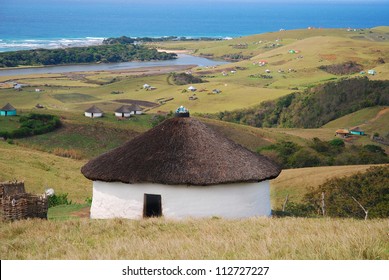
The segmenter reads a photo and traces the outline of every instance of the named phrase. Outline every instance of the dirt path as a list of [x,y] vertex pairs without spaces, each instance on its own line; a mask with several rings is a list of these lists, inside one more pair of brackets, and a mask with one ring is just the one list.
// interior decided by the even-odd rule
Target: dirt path
[[90,216],[90,207],[86,207],[78,211],[72,213],[71,216],[82,218],[89,218]]
[[376,121],[384,115],[388,113],[389,113],[389,108],[383,108],[383,109],[379,111],[375,117],[367,121],[366,123],[358,125],[360,127],[366,126],[366,125]]

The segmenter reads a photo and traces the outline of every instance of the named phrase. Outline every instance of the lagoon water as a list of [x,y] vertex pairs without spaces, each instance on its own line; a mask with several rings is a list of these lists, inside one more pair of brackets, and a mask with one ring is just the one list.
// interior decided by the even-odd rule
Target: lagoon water
[[336,28],[367,28],[383,25],[389,25],[389,1],[379,0],[368,1],[334,0],[330,1],[318,0],[309,1],[299,0],[290,1],[272,0],[213,0],[167,0],[163,1],[151,0],[6,0],[0,0],[0,52],[5,51],[36,48],[49,48],[95,44],[101,42],[102,38],[123,36],[141,36],[158,37],[162,36],[217,37],[236,37],[245,35],[276,31],[280,29],[295,29],[311,27]]
[[159,61],[131,62],[113,63],[87,64],[74,65],[52,66],[32,68],[3,69],[0,68],[0,76],[6,76],[25,75],[32,74],[55,73],[79,72],[82,71],[102,71],[130,69],[138,68],[143,67],[158,67],[163,66],[186,65],[211,66],[219,65],[229,63],[224,61],[218,61],[200,57],[193,56],[185,54],[178,54],[178,59]]

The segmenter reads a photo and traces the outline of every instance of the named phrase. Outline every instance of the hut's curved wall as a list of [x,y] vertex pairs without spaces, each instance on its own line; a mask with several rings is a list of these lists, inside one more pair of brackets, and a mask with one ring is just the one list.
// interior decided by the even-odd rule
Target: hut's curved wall
[[16,110],[9,111],[1,110],[0,112],[0,116],[15,116],[17,115]]
[[186,186],[182,185],[174,186],[147,183],[141,184],[125,184],[116,182],[112,183],[97,181],[93,181],[93,200],[91,210],[91,218],[101,219],[118,217],[123,218],[138,219],[142,218],[143,214],[144,194],[157,194],[162,196],[162,212],[164,217],[178,219],[190,217],[197,217],[195,218],[217,216],[227,218],[241,218],[257,216],[269,216],[271,213],[269,181],[258,182],[254,183],[242,183],[208,186]]
[[115,116],[118,117],[131,117],[132,113],[123,113],[115,112]]
[[103,116],[103,114],[101,113],[93,113],[85,112],[85,116],[87,117],[94,118],[99,118]]

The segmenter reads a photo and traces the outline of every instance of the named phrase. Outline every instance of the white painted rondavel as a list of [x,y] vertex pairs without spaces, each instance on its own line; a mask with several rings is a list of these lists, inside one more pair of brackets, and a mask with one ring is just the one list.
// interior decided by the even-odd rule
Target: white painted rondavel
[[260,216],[267,216],[271,215],[269,180],[277,177],[280,172],[280,168],[268,159],[250,151],[218,134],[201,122],[189,117],[189,113],[185,108],[176,112],[176,118],[169,119],[156,127],[126,143],[122,146],[93,159],[82,168],[82,173],[89,179],[93,181],[93,197],[91,211],[91,218],[101,219],[118,218],[140,219],[146,217],[161,216],[174,219],[211,217],[215,216],[226,218],[242,218]]

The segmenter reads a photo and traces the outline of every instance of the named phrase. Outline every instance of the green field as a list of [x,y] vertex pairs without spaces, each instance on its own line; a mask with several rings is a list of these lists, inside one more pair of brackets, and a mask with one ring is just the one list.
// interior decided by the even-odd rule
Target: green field
[[20,117],[18,116],[11,116],[3,117],[5,116],[0,116],[0,131],[5,131],[9,132],[14,130],[20,127],[20,125],[19,121]]
[[75,103],[86,102],[95,101],[99,100],[99,99],[93,96],[79,93],[67,93],[65,94],[54,94],[53,97],[63,103]]

